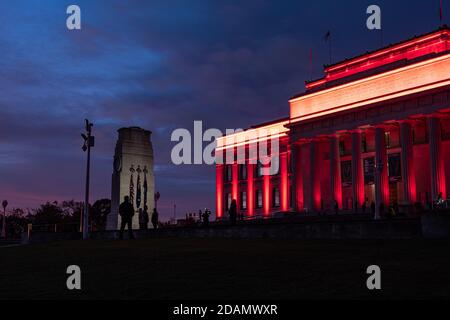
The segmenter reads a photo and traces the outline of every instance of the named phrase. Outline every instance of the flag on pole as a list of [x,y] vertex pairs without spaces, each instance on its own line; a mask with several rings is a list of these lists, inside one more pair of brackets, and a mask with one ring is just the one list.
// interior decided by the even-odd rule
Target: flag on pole
[[141,200],[141,186],[140,175],[140,171],[138,171],[137,181],[137,185],[136,200],[136,207],[139,208],[140,208]]
[[134,201],[134,188],[133,173],[130,178],[130,185],[129,190],[130,188],[130,193],[129,198],[130,196],[130,202],[133,203]]
[[144,182],[143,186],[144,200],[144,206],[148,205],[147,204],[147,195],[148,187],[147,182],[146,169],[144,169]]
[[131,168],[130,170],[131,174],[130,178],[129,193],[130,203],[134,204],[134,183],[133,174],[135,170],[133,169],[135,168]]
[[327,43],[328,41],[329,51],[329,62],[331,66],[332,61],[331,44],[331,31],[329,31],[325,34],[324,39]]

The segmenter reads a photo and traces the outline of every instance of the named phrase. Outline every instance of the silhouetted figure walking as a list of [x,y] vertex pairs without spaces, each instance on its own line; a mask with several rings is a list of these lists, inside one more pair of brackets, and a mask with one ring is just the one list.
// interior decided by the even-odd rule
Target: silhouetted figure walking
[[334,209],[336,216],[339,212],[339,205],[337,201],[335,199],[334,204]]
[[397,201],[394,201],[393,205],[393,209],[396,216],[400,216],[400,210],[399,205]]
[[362,213],[365,214],[367,208],[367,204],[368,202],[367,198],[366,198],[362,205]]
[[158,213],[155,207],[153,210],[151,221],[152,221],[152,226],[153,224],[154,229],[157,229],[158,228],[158,224],[159,220]]
[[205,210],[201,217],[202,217],[203,221],[203,225],[204,227],[208,227],[209,225],[209,217],[211,213],[208,209],[205,209]]
[[235,199],[233,199],[230,206],[229,211],[230,221],[232,226],[236,225],[237,215],[237,204]]
[[376,206],[375,202],[373,201],[372,201],[370,206],[371,208],[371,213],[374,217],[375,216]]
[[134,215],[134,208],[132,204],[131,204],[128,196],[124,196],[124,201],[119,207],[119,213],[121,217],[120,238],[122,241],[123,237],[123,233],[126,225],[128,225],[129,240],[130,239],[134,239],[134,236],[132,230],[132,219]]
[[436,207],[438,208],[442,208],[444,202],[443,198],[443,194],[444,193],[440,192],[437,197],[436,200]]
[[147,230],[148,228],[149,217],[148,215],[147,206],[145,206],[144,209],[139,209],[139,221],[140,229],[143,230]]

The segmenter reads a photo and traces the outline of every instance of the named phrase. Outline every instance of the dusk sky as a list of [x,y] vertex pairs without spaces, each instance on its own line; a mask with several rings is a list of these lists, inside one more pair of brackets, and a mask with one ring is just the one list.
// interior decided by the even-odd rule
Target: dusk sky
[[[34,208],[45,201],[83,199],[86,154],[81,151],[84,119],[89,118],[95,125],[96,145],[92,152],[92,172],[91,199],[110,198],[113,153],[118,129],[125,126],[140,126],[151,131],[155,157],[156,188],[161,194],[159,207],[163,220],[171,215],[176,203],[178,216],[206,207],[214,209],[215,171],[213,166],[199,165],[176,166],[171,163],[170,152],[175,143],[170,141],[171,132],[178,127],[193,130],[193,120],[202,120],[205,128],[240,128],[288,116],[288,98],[304,90],[304,81],[310,79],[309,52],[313,53],[312,78],[321,77],[323,64],[328,63],[328,49],[323,37],[329,29],[332,35],[333,63],[372,50],[381,45],[380,32],[366,29],[366,8],[373,3],[381,6],[384,45],[437,29],[439,22],[439,0],[359,1],[269,1],[259,0],[237,1],[192,1],[46,0],[1,0],[0,7],[0,200],[7,199],[11,207]],[[71,4],[80,5],[82,14],[82,31],[69,31],[66,27],[66,8]],[[450,1],[444,1],[444,21],[450,14]]]

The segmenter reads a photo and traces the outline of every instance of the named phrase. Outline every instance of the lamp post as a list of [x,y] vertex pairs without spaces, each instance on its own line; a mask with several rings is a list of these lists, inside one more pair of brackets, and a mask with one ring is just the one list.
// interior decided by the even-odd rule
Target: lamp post
[[3,221],[2,225],[1,236],[2,238],[6,238],[6,208],[8,205],[8,201],[6,200],[5,199],[2,203],[3,211]]
[[89,205],[89,196],[90,174],[90,151],[91,147],[94,147],[94,136],[91,135],[92,131],[93,124],[89,122],[89,120],[85,118],[85,127],[86,133],[81,135],[84,140],[84,144],[82,149],[85,153],[87,150],[87,160],[86,175],[85,198],[85,202],[82,222],[82,226],[83,240],[88,239],[88,233]]
[[160,193],[158,192],[157,192],[154,194],[155,208],[157,211],[157,203],[160,197]]

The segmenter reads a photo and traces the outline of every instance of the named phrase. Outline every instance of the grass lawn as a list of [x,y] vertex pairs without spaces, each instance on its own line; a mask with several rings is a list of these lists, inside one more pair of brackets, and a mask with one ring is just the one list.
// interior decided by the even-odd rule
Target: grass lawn
[[[60,299],[211,299],[274,299],[375,298],[450,298],[450,241],[407,240],[403,241],[327,241],[271,240],[191,239],[155,239],[128,241],[77,241],[17,247],[0,248],[0,299],[20,299],[24,298],[41,299],[53,298]],[[66,267],[73,264],[80,265],[82,272],[82,290],[77,292],[66,290]],[[366,267],[374,263],[382,268],[382,290],[375,292],[366,289]]]

